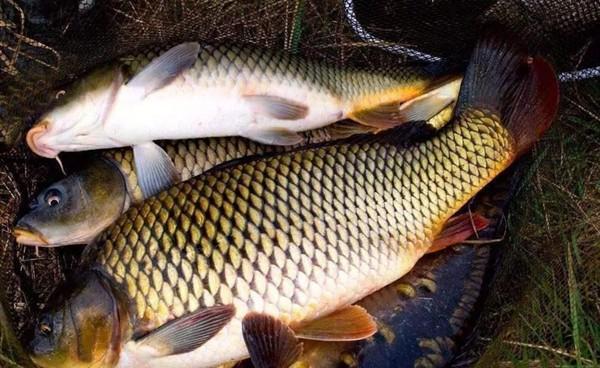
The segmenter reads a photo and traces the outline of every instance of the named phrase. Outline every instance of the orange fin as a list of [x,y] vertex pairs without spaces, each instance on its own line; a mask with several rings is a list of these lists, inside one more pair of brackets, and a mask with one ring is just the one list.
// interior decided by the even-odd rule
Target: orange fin
[[[461,78],[457,78],[444,84],[402,104],[399,109],[398,118],[403,121],[412,121],[429,120],[441,112],[457,100],[462,80]],[[451,120],[447,119],[446,123]]]
[[371,315],[363,308],[355,305],[333,312],[334,313],[310,322],[302,326],[296,330],[296,336],[309,340],[326,341],[353,341],[368,338],[377,332],[377,326]]
[[404,123],[404,121],[399,121],[398,113],[400,106],[403,102],[395,102],[391,103],[379,105],[373,108],[363,110],[355,111],[349,114],[349,118],[362,124],[368,126],[383,130],[389,129],[400,124]]
[[330,124],[322,129],[326,130],[332,140],[342,139],[350,137],[354,135],[363,134],[372,134],[376,133],[380,130],[377,128],[365,125],[348,120],[336,123]]
[[244,318],[242,322],[242,330],[245,343],[248,349],[251,361],[254,367],[259,368],[286,368],[293,364],[299,357],[302,352],[302,343],[300,343],[292,330],[286,325],[278,319],[268,315],[254,312],[250,312]]
[[462,242],[475,234],[479,231],[488,227],[490,223],[488,219],[478,214],[472,214],[467,213],[451,217],[446,223],[442,231],[436,237],[432,245],[429,249],[427,253],[433,253],[444,249],[450,246],[458,244]]
[[461,83],[461,78],[455,78],[435,87],[418,96],[407,101],[395,101],[356,111],[349,113],[350,118],[364,125],[380,129],[389,129],[404,123],[411,121],[427,121],[452,104],[457,100]]

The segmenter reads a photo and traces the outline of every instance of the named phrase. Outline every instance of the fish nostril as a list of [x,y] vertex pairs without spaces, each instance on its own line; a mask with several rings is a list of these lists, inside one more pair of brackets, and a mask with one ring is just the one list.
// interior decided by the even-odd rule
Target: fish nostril
[[30,202],[29,204],[29,208],[32,209],[34,209],[39,206],[39,202],[37,198],[33,198]]

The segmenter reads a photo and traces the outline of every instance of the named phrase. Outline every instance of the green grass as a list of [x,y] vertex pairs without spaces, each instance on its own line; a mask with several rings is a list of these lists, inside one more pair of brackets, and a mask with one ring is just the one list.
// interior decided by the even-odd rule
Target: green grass
[[549,133],[534,151],[522,185],[513,203],[509,218],[510,240],[503,245],[501,264],[482,318],[479,334],[484,339],[491,338],[491,344],[484,348],[483,355],[478,366],[551,367],[600,367],[600,119],[600,80],[581,83],[579,90],[563,91],[562,113]]
[[16,339],[11,331],[7,331],[4,326],[8,326],[7,319],[3,307],[0,305],[0,367],[7,368],[18,368],[23,367],[17,363],[19,356],[24,356],[20,349],[21,348],[16,341]]

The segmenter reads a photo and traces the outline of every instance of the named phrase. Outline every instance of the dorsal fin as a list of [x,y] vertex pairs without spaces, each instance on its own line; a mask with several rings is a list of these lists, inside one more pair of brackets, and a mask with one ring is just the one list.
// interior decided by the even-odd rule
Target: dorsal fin
[[152,92],[163,87],[169,83],[184,71],[190,68],[196,60],[200,49],[199,43],[195,42],[183,43],[173,47],[153,60],[127,83],[127,87],[134,92],[136,96],[143,98]]

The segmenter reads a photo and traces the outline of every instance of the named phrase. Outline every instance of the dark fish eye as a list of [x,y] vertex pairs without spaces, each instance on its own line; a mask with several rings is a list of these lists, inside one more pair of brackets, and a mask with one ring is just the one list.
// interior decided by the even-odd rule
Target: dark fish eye
[[52,330],[52,328],[49,323],[45,322],[41,322],[39,325],[39,329],[40,333],[44,336],[48,336],[51,334]]
[[56,189],[49,189],[45,195],[44,199],[49,206],[51,207],[55,206],[59,204],[62,198],[62,196],[61,192]]

